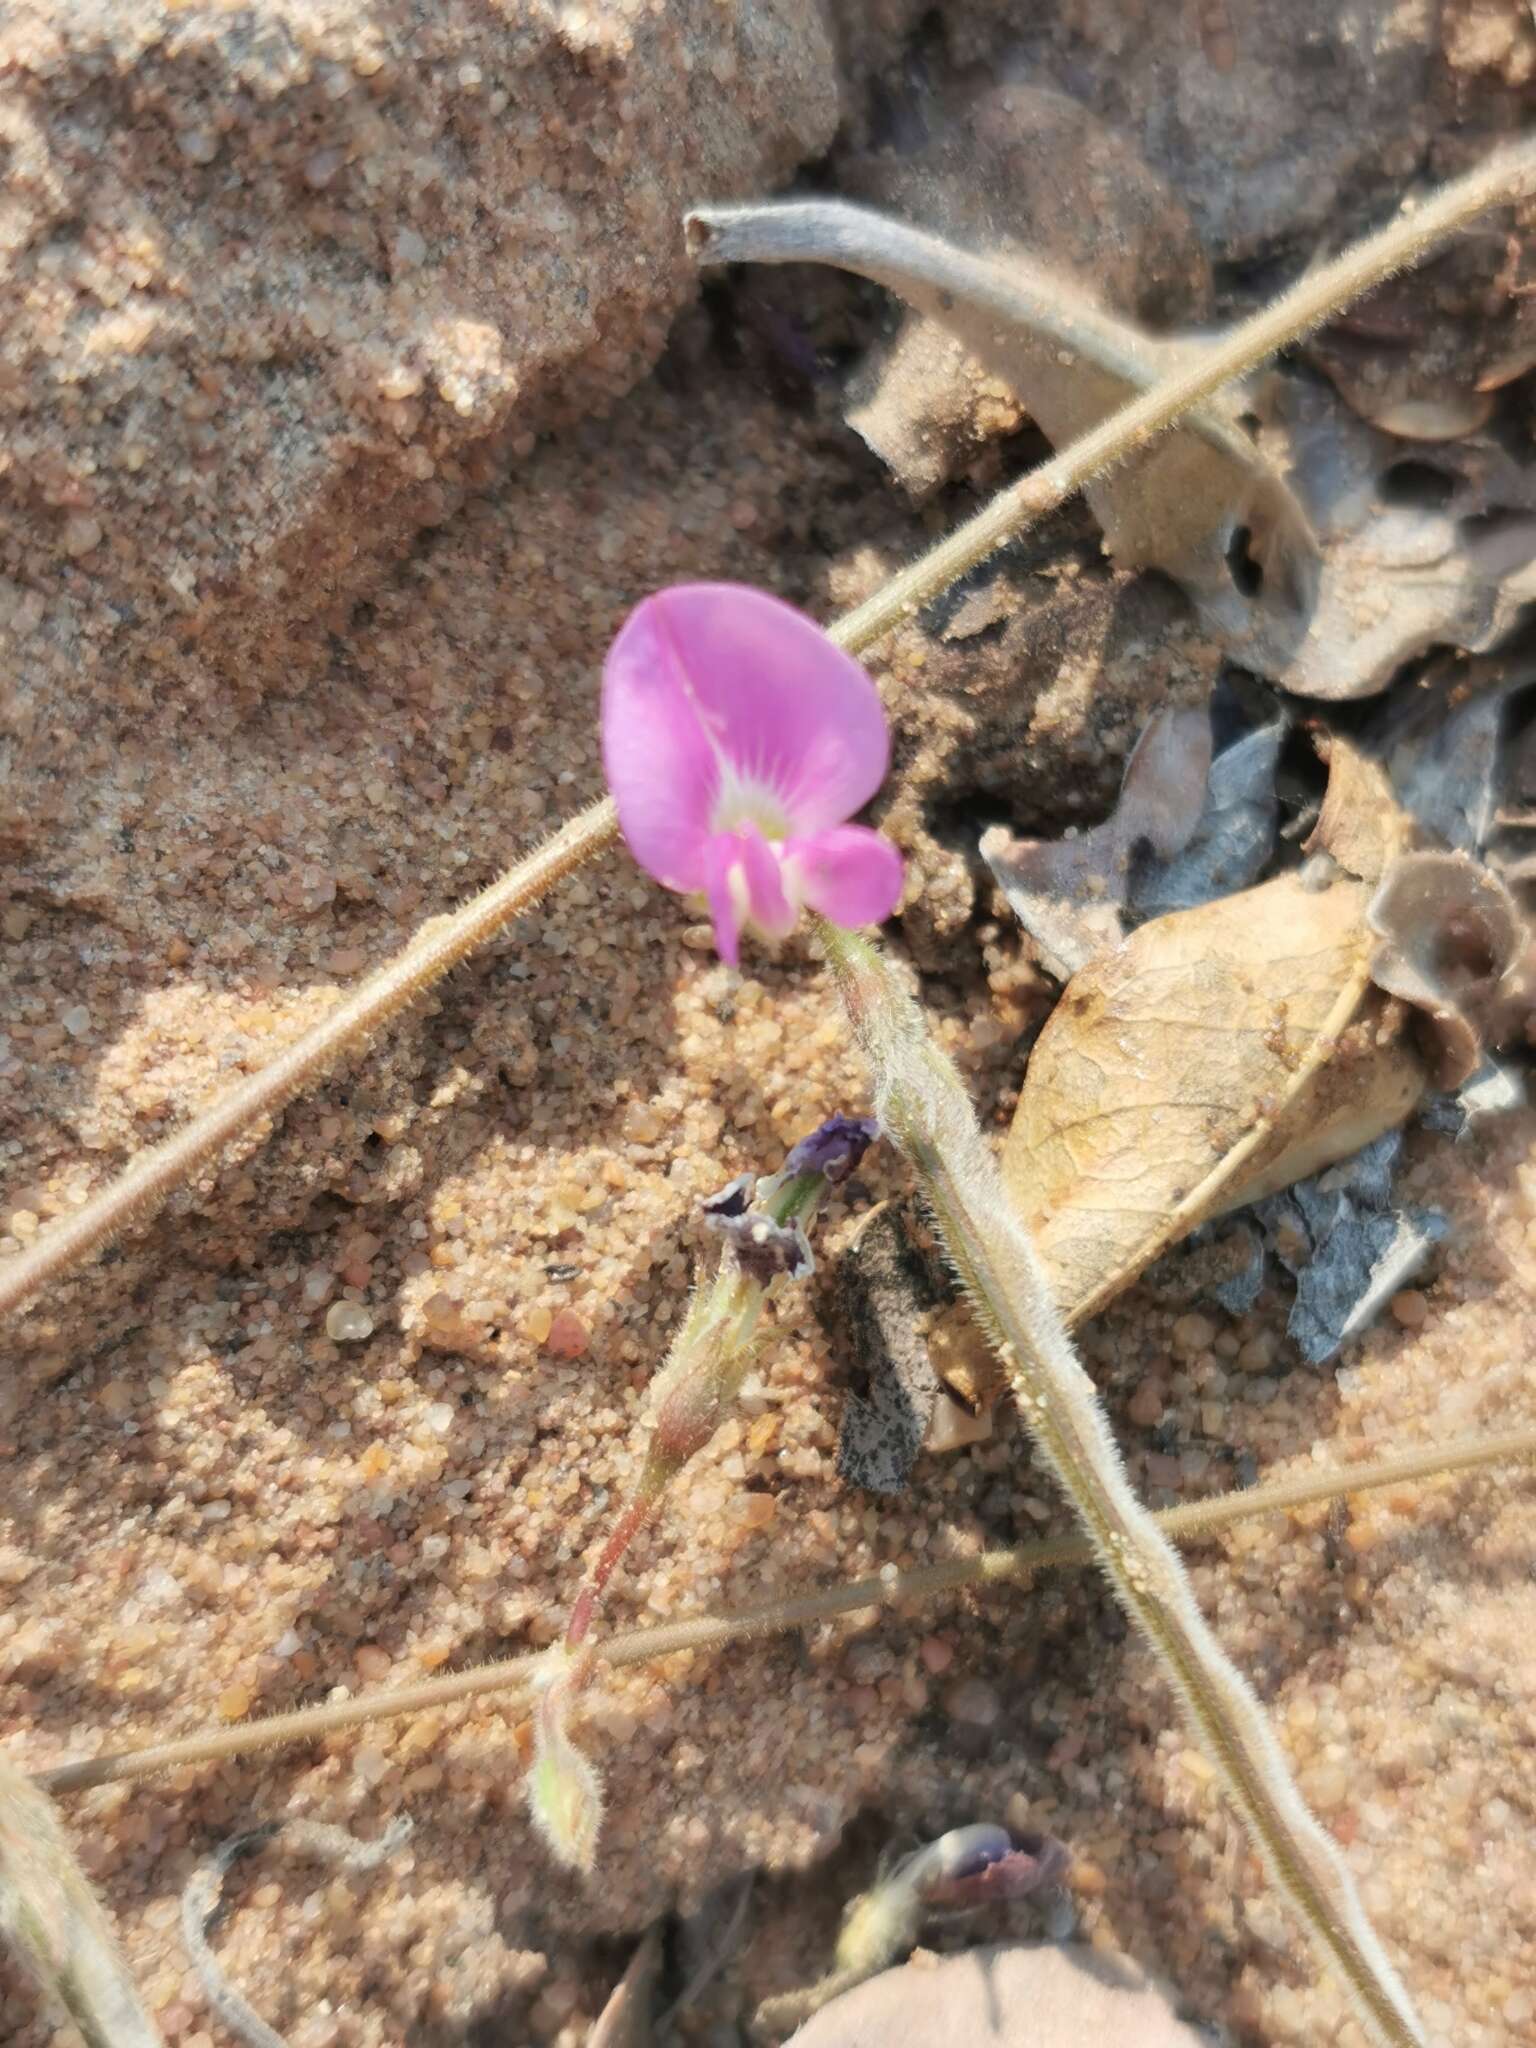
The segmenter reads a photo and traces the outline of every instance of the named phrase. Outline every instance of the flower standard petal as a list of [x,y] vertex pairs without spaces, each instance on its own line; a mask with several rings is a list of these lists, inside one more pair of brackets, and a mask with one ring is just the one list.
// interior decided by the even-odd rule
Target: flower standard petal
[[610,648],[604,666],[601,721],[604,772],[616,804],[624,837],[639,865],[670,888],[689,892],[706,886],[705,847],[721,785],[721,753],[703,724],[700,708],[670,633],[664,630],[658,598],[650,598],[632,611]]
[[840,825],[805,838],[790,838],[784,849],[784,867],[792,890],[799,900],[840,926],[851,927],[881,922],[892,913],[902,893],[903,859],[894,845],[878,833],[858,825]]
[[[647,634],[670,649],[675,672],[685,677],[701,728],[717,752],[722,778],[721,795],[766,793],[776,800],[787,832],[810,833],[841,822],[868,801],[885,777],[890,745],[879,695],[866,671],[805,615],[767,593],[736,584],[684,584],[662,591],[642,605]],[[715,829],[731,830],[739,818],[715,816]]]

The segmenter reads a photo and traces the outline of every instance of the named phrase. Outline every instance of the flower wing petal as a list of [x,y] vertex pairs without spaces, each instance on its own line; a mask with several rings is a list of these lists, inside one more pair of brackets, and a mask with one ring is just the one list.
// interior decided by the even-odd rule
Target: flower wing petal
[[669,642],[674,671],[686,676],[701,727],[717,752],[725,777],[773,792],[793,833],[808,834],[840,823],[867,802],[885,778],[890,745],[880,696],[867,673],[807,616],[765,592],[732,583],[674,585],[646,601],[647,633]]
[[624,838],[639,865],[670,888],[689,892],[706,886],[705,846],[721,782],[720,752],[704,727],[699,704],[671,633],[664,629],[659,597],[651,597],[632,611],[609,649],[604,668],[601,713],[603,769],[616,804]]
[[721,958],[734,968],[741,957],[741,927],[750,922],[771,939],[782,939],[794,928],[795,908],[784,891],[784,877],[774,850],[753,825],[742,832],[716,832],[704,847],[705,887],[715,928],[715,946]]
[[840,926],[852,927],[881,922],[891,914],[902,894],[903,860],[896,847],[881,834],[860,825],[840,825],[809,837],[788,840],[784,850],[785,869],[793,890],[804,903]]

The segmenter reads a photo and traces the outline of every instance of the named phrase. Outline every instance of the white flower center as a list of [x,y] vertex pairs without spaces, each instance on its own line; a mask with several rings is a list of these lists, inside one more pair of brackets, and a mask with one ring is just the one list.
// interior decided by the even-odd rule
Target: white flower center
[[753,824],[769,842],[784,840],[792,830],[791,822],[777,794],[766,786],[740,777],[722,761],[720,786],[711,818],[711,833],[733,833]]

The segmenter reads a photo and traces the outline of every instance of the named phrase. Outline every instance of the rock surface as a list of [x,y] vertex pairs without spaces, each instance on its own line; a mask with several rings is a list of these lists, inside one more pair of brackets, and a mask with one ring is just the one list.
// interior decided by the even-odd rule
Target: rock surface
[[881,1975],[838,2000],[794,2035],[795,2048],[947,2048],[956,2041],[994,2048],[1080,2048],[1090,2040],[1098,2048],[1201,2048],[1202,2036],[1178,2021],[1167,2001],[1135,1966],[1088,1950],[1043,1946],[981,1949],[939,1960],[927,1955]]
[[607,406],[655,360],[675,311],[695,290],[677,222],[692,199],[766,189],[830,140],[839,101],[831,50],[817,0],[573,5],[262,0],[240,7],[25,3],[0,26],[0,112],[8,153],[0,294],[0,643],[16,681],[6,716],[35,774],[61,757],[55,725],[140,712],[169,695],[295,688],[383,567],[505,461],[526,457],[538,428]]

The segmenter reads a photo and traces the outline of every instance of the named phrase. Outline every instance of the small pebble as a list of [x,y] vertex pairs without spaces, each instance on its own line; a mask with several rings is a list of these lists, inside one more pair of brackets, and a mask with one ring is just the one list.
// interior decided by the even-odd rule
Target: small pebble
[[76,1005],[65,1011],[59,1020],[64,1030],[72,1037],[79,1038],[86,1034],[91,1027],[92,1019],[90,1010],[83,1005]]
[[354,1654],[354,1663],[360,1678],[369,1683],[381,1683],[389,1677],[392,1667],[392,1660],[387,1652],[376,1645],[362,1644]]
[[1218,1333],[1215,1325],[1206,1316],[1192,1313],[1178,1317],[1172,1328],[1171,1338],[1173,1349],[1190,1357],[1209,1348],[1213,1344]]
[[344,1300],[335,1303],[328,1309],[325,1322],[326,1333],[335,1343],[358,1342],[370,1337],[375,1327],[372,1313],[360,1303]]
[[588,1347],[589,1333],[586,1324],[574,1310],[563,1308],[554,1316],[545,1341],[547,1350],[556,1356],[574,1359],[584,1354]]
[[74,559],[89,553],[99,545],[103,535],[103,531],[100,521],[88,515],[78,514],[68,519],[65,523],[62,534],[62,545],[65,553]]
[[1414,1329],[1421,1327],[1426,1321],[1429,1311],[1429,1305],[1426,1297],[1421,1291],[1412,1289],[1399,1292],[1392,1298],[1390,1306],[1394,1319],[1405,1328]]
[[1139,1427],[1152,1427],[1161,1419],[1164,1405],[1162,1391],[1155,1381],[1147,1380],[1139,1386],[1127,1405],[1127,1417]]
[[1001,1705],[996,1689],[984,1680],[972,1678],[960,1681],[945,1695],[945,1709],[951,1720],[976,1728],[990,1729],[1000,1717]]

